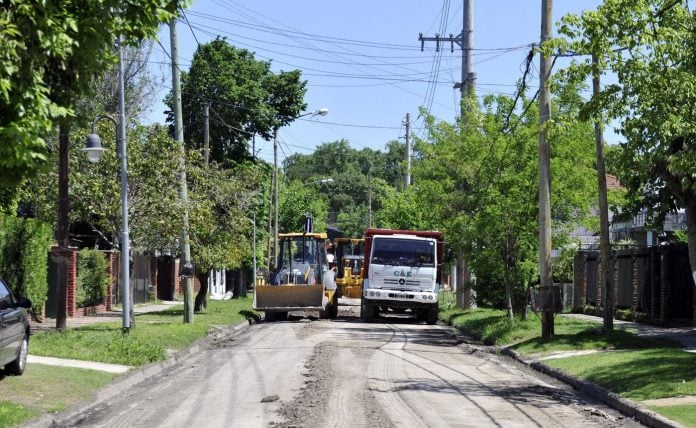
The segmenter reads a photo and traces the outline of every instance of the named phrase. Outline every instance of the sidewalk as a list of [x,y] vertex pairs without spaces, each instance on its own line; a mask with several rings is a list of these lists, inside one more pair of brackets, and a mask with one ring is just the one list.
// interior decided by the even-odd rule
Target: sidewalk
[[[671,328],[661,327],[647,324],[618,320],[614,319],[613,323],[616,328],[632,331],[641,337],[650,338],[666,338],[675,340],[682,343],[686,352],[696,352],[696,328],[691,327]],[[562,316],[586,321],[595,322],[599,324],[603,324],[603,317],[581,314],[559,314]]]

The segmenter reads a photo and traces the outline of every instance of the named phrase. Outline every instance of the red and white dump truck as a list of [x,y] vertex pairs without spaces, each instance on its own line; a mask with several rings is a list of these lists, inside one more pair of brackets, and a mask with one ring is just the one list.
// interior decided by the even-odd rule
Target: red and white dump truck
[[410,313],[418,319],[434,325],[438,318],[438,295],[440,288],[444,247],[443,233],[436,231],[426,231],[379,229],[368,228],[365,232],[365,244],[364,277],[361,301],[361,319],[368,323],[381,314],[394,313]]

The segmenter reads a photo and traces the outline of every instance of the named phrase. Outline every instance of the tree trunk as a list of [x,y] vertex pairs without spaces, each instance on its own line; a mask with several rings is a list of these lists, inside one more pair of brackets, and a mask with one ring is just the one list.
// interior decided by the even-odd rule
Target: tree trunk
[[686,205],[686,213],[688,244],[688,250],[690,266],[692,271],[692,275],[693,281],[691,285],[692,287],[692,325],[696,326],[696,200]]
[[511,289],[509,279],[509,268],[506,263],[504,270],[504,277],[505,297],[507,313],[507,317],[512,321],[514,320],[514,315],[512,306]]
[[464,309],[469,309],[471,306],[471,291],[469,278],[469,274],[463,254],[460,250],[456,257],[456,268],[457,272],[456,277],[457,284],[456,285],[456,307]]
[[201,312],[207,310],[208,296],[208,280],[210,271],[206,270],[205,272],[196,271],[196,276],[200,283],[200,288],[195,298],[194,307],[194,312]]
[[69,241],[69,199],[68,195],[69,141],[69,126],[66,119],[59,124],[59,175],[58,173],[59,191],[57,229],[58,251],[56,301],[56,328],[61,331],[66,329],[67,321],[66,301],[67,299],[67,286],[68,256],[67,256]]

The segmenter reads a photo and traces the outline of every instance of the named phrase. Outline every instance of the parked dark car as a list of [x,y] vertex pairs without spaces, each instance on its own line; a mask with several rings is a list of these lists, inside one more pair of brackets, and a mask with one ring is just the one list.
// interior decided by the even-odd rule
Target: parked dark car
[[27,362],[29,335],[30,337],[30,328],[26,310],[31,307],[31,302],[25,298],[15,298],[6,283],[0,278],[0,367],[4,367],[4,373],[12,375],[20,375],[24,372]]

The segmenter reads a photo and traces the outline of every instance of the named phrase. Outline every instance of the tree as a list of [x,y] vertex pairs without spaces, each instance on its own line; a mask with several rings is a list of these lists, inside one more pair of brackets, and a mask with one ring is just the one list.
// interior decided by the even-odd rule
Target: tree
[[[481,107],[464,109],[464,117],[454,125],[437,121],[427,116],[428,141],[417,141],[418,161],[414,166],[416,200],[421,201],[415,217],[444,230],[449,244],[468,261],[477,278],[477,297],[480,303],[506,308],[509,318],[513,317],[513,307],[524,308],[528,288],[538,275],[536,264],[538,255],[537,186],[538,181],[537,158],[538,112],[528,99],[522,97],[524,108],[520,114],[509,97],[485,97]],[[579,223],[587,212],[592,193],[593,145],[591,126],[574,120],[580,103],[575,88],[566,88],[565,92],[556,93],[556,124],[548,130],[553,145],[552,169],[559,172],[553,175],[552,192],[552,215],[554,219],[554,248],[560,248],[564,245],[569,228]]]
[[316,232],[326,231],[326,219],[328,215],[327,195],[319,192],[311,185],[304,184],[299,181],[292,181],[284,185],[279,192],[279,228],[282,233],[303,232],[307,213],[314,218],[314,228]]
[[[630,206],[633,213],[641,209],[647,209],[649,223],[659,227],[668,213],[680,208],[685,208],[688,230],[689,259],[692,271],[696,276],[696,179],[693,173],[696,156],[696,37],[694,30],[695,15],[684,2],[669,0],[606,0],[597,10],[564,17],[559,32],[565,37],[551,47],[583,55],[595,55],[600,69],[608,71],[616,82],[607,85],[587,103],[583,111],[585,116],[595,119],[620,120],[620,133],[625,139],[618,157],[618,174],[623,185],[627,187]],[[572,82],[584,81],[591,75],[592,65],[586,56],[577,60],[564,71],[565,80]]]
[[[203,109],[207,102],[211,107],[211,117],[209,129],[210,159],[227,166],[235,162],[250,158],[248,142],[255,133],[266,139],[272,138],[274,128],[279,128],[293,121],[307,105],[303,102],[306,82],[300,80],[299,70],[272,74],[270,62],[257,60],[251,52],[231,46],[225,39],[219,38],[211,42],[200,45],[194,55],[190,70],[181,74],[183,118],[187,146],[191,148],[201,148],[203,143]],[[172,102],[170,93],[166,101],[171,108]],[[167,120],[173,121],[172,113]]]
[[177,12],[178,2],[169,0],[147,0],[131,3],[114,0],[90,0],[78,2],[27,2],[20,0],[9,0],[0,5],[0,124],[0,181],[4,186],[15,185],[24,177],[31,175],[47,161],[47,138],[54,134],[56,122],[70,117],[75,100],[85,93],[93,76],[117,60],[112,48],[117,37],[123,36],[126,44],[154,35],[159,24],[172,18]]
[[210,271],[216,269],[235,269],[241,267],[244,260],[252,256],[252,244],[250,238],[252,211],[259,205],[258,200],[261,195],[258,185],[265,172],[260,164],[240,163],[232,169],[222,167],[214,162],[207,166],[201,165],[201,152],[190,152],[187,175],[190,182],[190,234],[192,259],[196,267],[196,274],[200,280],[201,288],[195,300],[194,310],[200,312],[207,307],[207,285]]

